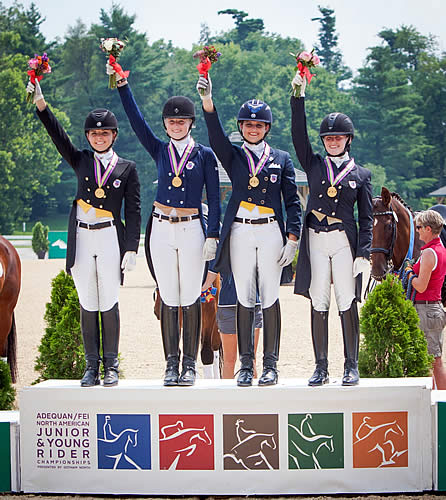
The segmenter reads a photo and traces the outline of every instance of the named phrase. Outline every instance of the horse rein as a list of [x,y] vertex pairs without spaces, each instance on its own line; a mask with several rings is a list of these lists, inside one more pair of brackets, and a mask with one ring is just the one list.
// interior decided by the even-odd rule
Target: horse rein
[[393,262],[391,266],[390,265],[392,259],[394,248],[396,240],[397,230],[397,224],[398,218],[390,202],[390,210],[382,212],[374,212],[373,215],[375,217],[388,215],[392,215],[392,237],[391,242],[389,248],[374,247],[370,249],[370,254],[377,253],[383,253],[386,257],[387,264],[389,268],[393,268]]

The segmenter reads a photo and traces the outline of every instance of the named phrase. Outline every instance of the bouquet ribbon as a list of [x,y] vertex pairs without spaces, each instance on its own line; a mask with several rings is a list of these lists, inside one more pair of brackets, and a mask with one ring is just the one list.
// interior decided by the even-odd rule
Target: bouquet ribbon
[[305,76],[308,82],[308,84],[310,84],[312,77],[316,75],[312,74],[311,73],[308,67],[303,65],[300,61],[297,66],[301,77],[303,77]]
[[208,72],[210,69],[212,65],[212,64],[209,58],[206,57],[205,59],[201,60],[201,62],[197,65],[197,69],[200,75],[203,75],[207,80],[208,78]]
[[126,78],[130,75],[130,71],[124,71],[121,66],[116,62],[116,58],[112,55],[110,53],[109,58],[109,63],[117,74],[119,74],[122,78]]
[[30,77],[30,80],[33,85],[35,85],[37,79],[38,83],[39,82],[43,79],[43,75],[36,75],[36,73],[34,69],[30,70],[28,70],[27,73]]

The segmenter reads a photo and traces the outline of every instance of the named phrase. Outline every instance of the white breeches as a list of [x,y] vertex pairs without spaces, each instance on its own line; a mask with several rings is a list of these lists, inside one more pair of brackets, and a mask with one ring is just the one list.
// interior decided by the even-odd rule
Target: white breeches
[[103,229],[91,230],[77,227],[75,263],[71,270],[81,305],[86,311],[109,311],[118,301],[121,280],[120,263],[120,253],[116,227],[112,226]]
[[256,307],[256,290],[258,289],[263,310],[274,304],[279,297],[280,283],[282,269],[278,264],[280,253],[283,246],[282,235],[277,221],[267,224],[252,225],[235,222],[231,225],[230,244],[230,254],[231,264],[238,300],[243,307]]
[[172,223],[168,221],[153,218],[150,239],[150,251],[161,299],[168,306],[188,306],[194,303],[200,296],[205,263],[202,257],[203,247],[205,239],[201,223],[199,219],[184,222]]
[[309,292],[314,309],[318,311],[328,311],[330,304],[331,282],[333,281],[336,300],[339,312],[345,311],[349,309],[355,297],[355,280],[353,277],[353,259],[348,239],[345,231],[317,232],[310,228],[309,231],[309,248],[311,268],[311,281]]

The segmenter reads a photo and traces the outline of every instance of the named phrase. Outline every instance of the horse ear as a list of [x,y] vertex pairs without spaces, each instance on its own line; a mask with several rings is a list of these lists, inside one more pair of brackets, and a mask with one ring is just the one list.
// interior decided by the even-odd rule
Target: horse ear
[[389,190],[385,187],[383,185],[382,189],[381,194],[382,201],[385,206],[389,206],[391,201],[391,194]]

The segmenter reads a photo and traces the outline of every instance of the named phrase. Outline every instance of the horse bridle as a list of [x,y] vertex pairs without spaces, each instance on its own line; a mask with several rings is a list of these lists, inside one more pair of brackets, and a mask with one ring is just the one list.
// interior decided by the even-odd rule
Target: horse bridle
[[392,215],[392,237],[391,242],[389,248],[374,247],[370,249],[370,254],[378,253],[382,253],[386,256],[386,260],[389,270],[393,267],[392,259],[396,238],[398,217],[396,213],[393,209],[390,202],[389,210],[381,212],[374,212],[373,215],[375,217],[388,215]]

